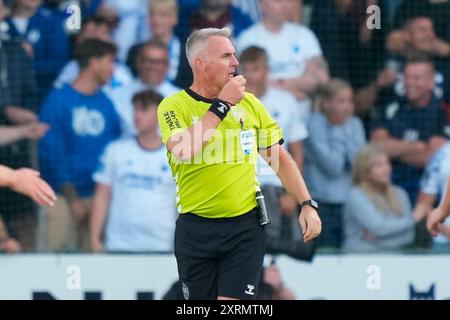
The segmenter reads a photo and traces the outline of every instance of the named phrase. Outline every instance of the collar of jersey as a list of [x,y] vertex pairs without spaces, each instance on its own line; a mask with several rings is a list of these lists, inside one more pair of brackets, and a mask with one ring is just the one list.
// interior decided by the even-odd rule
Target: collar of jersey
[[212,103],[213,100],[211,99],[209,99],[200,95],[189,88],[186,88],[185,90],[187,94],[193,98],[194,99],[198,101],[209,103]]
[[142,151],[149,152],[156,152],[160,150],[164,147],[164,144],[161,144],[160,146],[153,148],[148,148],[141,144],[138,138],[138,136],[134,136],[135,141],[138,146]]

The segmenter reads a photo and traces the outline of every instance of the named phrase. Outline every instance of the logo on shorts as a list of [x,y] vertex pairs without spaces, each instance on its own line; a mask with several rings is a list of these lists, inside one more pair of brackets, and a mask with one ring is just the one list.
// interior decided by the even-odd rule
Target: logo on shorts
[[189,289],[187,285],[183,282],[182,285],[182,290],[183,296],[185,300],[189,300]]
[[253,285],[248,284],[247,286],[247,290],[244,292],[249,295],[253,295],[256,293],[254,292],[255,286]]

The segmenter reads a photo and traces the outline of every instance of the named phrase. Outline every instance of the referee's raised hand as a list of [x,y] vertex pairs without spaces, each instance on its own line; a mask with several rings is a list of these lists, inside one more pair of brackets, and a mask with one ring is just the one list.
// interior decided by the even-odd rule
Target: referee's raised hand
[[232,105],[236,105],[238,103],[243,99],[245,90],[246,79],[241,75],[239,75],[232,78],[228,81],[226,83],[218,95],[218,99],[228,102]]
[[317,237],[321,232],[322,226],[321,221],[317,212],[314,208],[307,206],[303,207],[299,217],[299,223],[302,231],[303,237],[304,242],[307,242]]

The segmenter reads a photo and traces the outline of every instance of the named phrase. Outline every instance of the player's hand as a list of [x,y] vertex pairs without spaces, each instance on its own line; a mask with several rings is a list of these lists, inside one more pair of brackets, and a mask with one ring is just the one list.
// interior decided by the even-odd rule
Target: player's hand
[[54,192],[50,186],[43,180],[39,177],[40,173],[34,170],[26,168],[22,168],[14,171],[11,184],[11,189],[17,192],[27,195],[40,205],[44,205],[53,206],[56,200],[56,196]]
[[218,99],[223,100],[234,105],[238,104],[242,100],[244,96],[246,80],[241,74],[230,79],[224,86],[218,95]]
[[322,223],[316,210],[309,206],[304,206],[301,211],[299,218],[299,223],[302,231],[303,237],[304,242],[307,242],[315,238],[320,235],[322,227]]
[[446,216],[444,215],[444,211],[439,207],[437,207],[428,215],[426,224],[428,229],[432,236],[434,236],[434,237],[438,235],[440,231],[440,226],[441,224],[444,220]]

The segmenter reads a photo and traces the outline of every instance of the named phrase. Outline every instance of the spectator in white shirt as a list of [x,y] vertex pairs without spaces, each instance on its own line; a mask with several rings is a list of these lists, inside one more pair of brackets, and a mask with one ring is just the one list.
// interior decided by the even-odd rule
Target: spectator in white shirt
[[135,44],[148,40],[150,34],[148,20],[148,0],[104,0],[102,5],[99,9],[97,13],[112,20],[116,20],[117,24],[113,36],[114,42],[118,45],[119,49],[118,56],[121,62],[125,62],[129,48]]
[[[152,39],[159,39],[167,45],[169,53],[169,70],[166,77],[173,83],[175,83],[178,73],[180,63],[181,47],[181,43],[177,35],[174,34],[174,29],[178,22],[178,2],[175,0],[152,0],[150,3],[150,14],[149,21]],[[127,59],[127,64],[135,75],[136,73],[136,56],[140,48],[145,43],[139,43],[130,48]]]
[[163,97],[151,89],[138,93],[133,97],[134,111],[134,120],[138,133],[137,137],[120,140],[111,143],[107,148],[101,158],[99,168],[93,177],[97,184],[93,204],[90,227],[91,247],[93,251],[124,252],[172,252],[175,223],[177,215],[175,185],[168,164],[165,150],[158,132],[157,117],[157,107]]
[[[424,173],[420,182],[420,191],[414,211],[414,215],[419,219],[421,219],[428,215],[432,215],[429,219],[429,229],[433,225],[432,233],[435,237],[433,239],[433,250],[440,252],[450,252],[450,218],[443,219],[447,216],[443,213],[440,218],[438,213],[430,214],[439,196],[441,200],[441,205],[439,209],[442,210],[446,206],[445,194],[449,192],[447,189],[447,181],[450,176],[450,142],[447,142],[444,146],[439,149],[433,156],[427,165]],[[443,222],[437,229],[437,222],[441,220]]]
[[[270,86],[268,82],[268,76],[269,70],[267,53],[263,48],[252,46],[244,50],[240,56],[240,66],[243,75],[246,79],[246,90],[252,93],[259,98],[275,120],[277,121],[283,132],[284,142],[283,146],[289,150],[298,167],[302,170],[303,164],[303,141],[308,135],[306,127],[306,122],[300,115],[295,98],[287,91]],[[277,241],[286,240],[284,241],[301,240],[301,235],[296,222],[298,218],[296,214],[297,205],[293,197],[285,191],[280,180],[270,166],[260,157],[258,164],[258,179],[261,185],[271,217],[272,222],[267,229],[269,247]],[[283,225],[289,230],[289,232],[283,232]]]
[[427,227],[433,236],[437,236],[440,229],[442,229],[442,224],[447,217],[449,216],[450,212],[450,176],[447,183],[446,190],[443,195],[439,206],[434,209],[429,215],[427,219]]
[[293,2],[289,0],[260,0],[260,4],[263,15],[263,20],[242,32],[237,41],[238,52],[242,52],[247,47],[254,45],[264,48],[268,52],[270,71],[270,76],[272,84],[289,91],[301,102],[301,110],[305,115],[309,115],[310,103],[307,98],[319,85],[328,81],[328,73],[325,61],[322,57],[322,53],[319,42],[313,32],[307,27],[289,22],[293,7]]
[[150,25],[152,37],[160,39],[167,44],[169,52],[169,70],[167,76],[170,81],[174,82],[177,76],[180,57],[181,46],[180,41],[174,33],[174,29],[178,22],[178,4],[176,0],[152,0],[150,3]]
[[125,87],[115,90],[112,94],[112,100],[121,119],[122,125],[122,131],[124,136],[130,136],[136,133],[133,121],[133,112],[132,99],[133,95],[139,91],[146,89],[153,89],[164,97],[169,96],[181,90],[170,83],[167,79],[167,74],[169,67],[169,56],[168,49],[165,43],[160,40],[154,39],[140,46],[136,59],[136,66],[138,77]]

